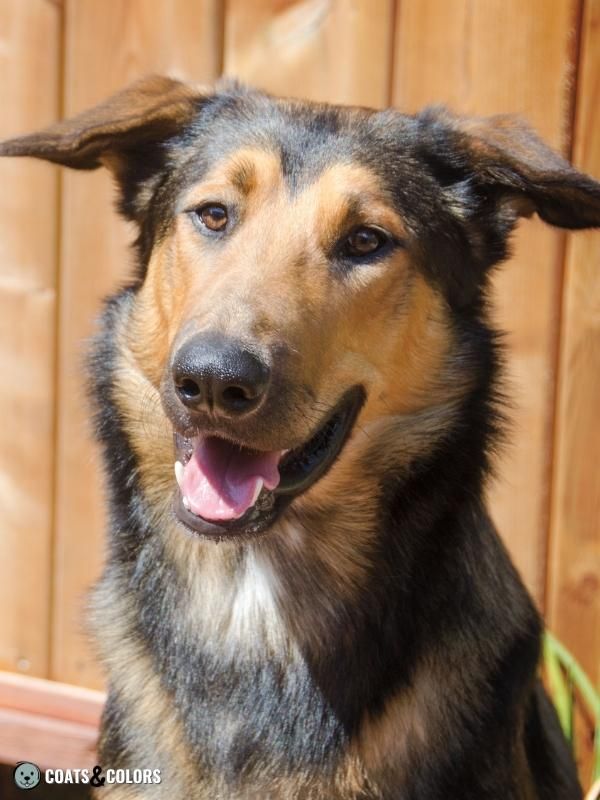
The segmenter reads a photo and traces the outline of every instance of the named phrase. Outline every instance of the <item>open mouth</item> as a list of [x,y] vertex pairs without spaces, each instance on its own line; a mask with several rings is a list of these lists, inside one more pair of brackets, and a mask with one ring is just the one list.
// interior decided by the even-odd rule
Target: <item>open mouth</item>
[[257,451],[218,436],[200,434],[193,438],[186,438],[175,432],[177,460],[175,466],[178,489],[175,494],[174,509],[177,520],[192,532],[215,538],[257,534],[269,528],[290,502],[324,476],[339,455],[350,434],[364,398],[362,387],[354,387],[346,393],[307,442],[291,450]]

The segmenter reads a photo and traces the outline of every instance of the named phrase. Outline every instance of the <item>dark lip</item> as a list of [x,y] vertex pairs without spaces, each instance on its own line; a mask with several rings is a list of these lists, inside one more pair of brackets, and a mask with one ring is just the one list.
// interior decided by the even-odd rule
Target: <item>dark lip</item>
[[181,493],[177,487],[175,491],[173,509],[176,519],[187,532],[217,540],[253,537],[267,531],[295,498],[306,491],[325,475],[339,456],[353,429],[356,419],[365,399],[365,393],[362,387],[356,386],[346,392],[329,412],[314,434],[303,444],[285,454],[280,463],[281,481],[275,490],[263,492],[256,503],[239,519],[223,522],[208,521],[188,511],[183,505]]

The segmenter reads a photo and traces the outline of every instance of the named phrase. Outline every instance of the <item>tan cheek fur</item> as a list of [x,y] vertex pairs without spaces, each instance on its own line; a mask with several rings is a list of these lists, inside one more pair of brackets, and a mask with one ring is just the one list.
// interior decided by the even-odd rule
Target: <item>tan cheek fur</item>
[[114,398],[123,420],[132,447],[137,457],[138,476],[147,501],[147,508],[154,524],[160,529],[171,519],[170,509],[175,487],[173,471],[174,458],[173,429],[162,408],[159,391],[153,381],[140,370],[138,362],[129,346],[130,338],[121,330],[116,333],[120,343],[118,350],[119,355],[115,368]]
[[[418,275],[414,275],[401,285],[405,295],[400,301],[390,285],[387,295],[392,298],[394,320],[390,321],[391,309],[378,301],[370,306],[365,302],[363,322],[353,316],[340,337],[338,362],[330,365],[330,376],[324,387],[334,399],[340,387],[363,381],[368,391],[368,401],[360,415],[351,438],[330,474],[295,502],[300,507],[312,504],[326,508],[333,498],[337,498],[341,528],[364,532],[366,514],[372,519],[377,501],[377,488],[381,474],[391,468],[401,470],[430,449],[452,425],[459,405],[469,387],[469,377],[462,368],[456,367],[457,349],[451,332],[443,299]],[[351,525],[343,524],[344,516],[360,514]],[[402,311],[395,311],[398,303]]]
[[350,382],[361,373],[368,389],[369,401],[361,416],[364,422],[387,416],[415,414],[453,400],[463,395],[468,385],[463,370],[453,369],[456,348],[445,301],[406,261],[394,265],[396,269],[376,292],[366,293],[352,310],[344,327],[344,335],[339,335],[337,374],[332,380]]
[[184,313],[191,287],[189,272],[179,268],[178,263],[181,258],[179,241],[176,236],[171,235],[158,245],[150,260],[145,280],[136,298],[126,331],[122,331],[123,343],[133,358],[136,366],[153,385],[158,388],[168,361],[173,341],[184,320]]

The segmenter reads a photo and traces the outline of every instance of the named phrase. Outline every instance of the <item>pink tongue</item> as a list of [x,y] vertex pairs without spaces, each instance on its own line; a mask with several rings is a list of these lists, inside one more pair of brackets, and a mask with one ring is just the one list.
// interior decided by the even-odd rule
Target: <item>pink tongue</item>
[[185,465],[180,487],[182,494],[188,498],[193,513],[209,520],[229,520],[239,518],[255,503],[263,484],[269,490],[276,488],[280,479],[278,467],[282,451],[258,452],[242,449],[237,445],[215,437],[199,438],[189,462]]

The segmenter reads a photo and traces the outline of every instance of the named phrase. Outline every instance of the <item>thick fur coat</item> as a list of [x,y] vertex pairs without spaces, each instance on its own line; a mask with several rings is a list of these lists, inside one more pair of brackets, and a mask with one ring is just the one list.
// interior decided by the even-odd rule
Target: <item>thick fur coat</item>
[[[97,797],[205,800],[575,800],[581,796],[573,763],[548,700],[537,679],[542,623],[487,514],[484,497],[491,456],[502,428],[500,393],[501,350],[488,314],[489,271],[507,256],[509,236],[519,217],[534,214],[565,229],[600,225],[600,186],[547,149],[524,124],[511,118],[461,119],[440,108],[414,115],[291,101],[225,83],[210,92],[164,78],[148,78],[77,118],[0,145],[0,154],[41,157],[79,170],[108,166],[118,183],[121,212],[138,225],[136,276],[106,303],[89,360],[90,395],[105,459],[110,514],[109,553],[103,576],[93,594],[93,625],[110,686],[98,758],[104,767],[162,770],[159,785],[103,787]],[[196,458],[199,438],[251,460],[278,452],[279,488],[263,489],[244,515],[221,521],[192,512],[172,463]],[[208,379],[213,392],[218,378],[190,368],[189,344],[220,359],[228,382],[221,403],[196,398]],[[229,379],[231,342],[267,374],[258,399]]]

